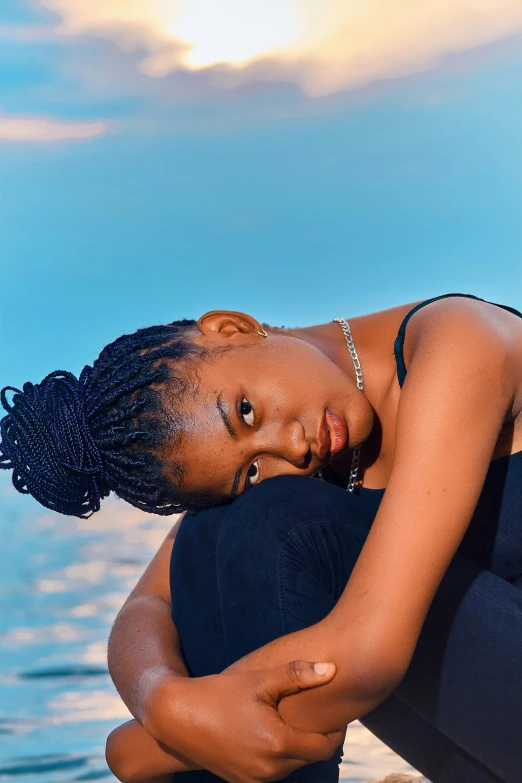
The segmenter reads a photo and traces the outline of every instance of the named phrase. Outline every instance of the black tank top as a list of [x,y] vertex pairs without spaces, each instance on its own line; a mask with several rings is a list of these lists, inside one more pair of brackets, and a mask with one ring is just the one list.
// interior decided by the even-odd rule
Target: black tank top
[[[441,299],[451,297],[462,297],[471,298],[480,301],[487,301],[471,294],[451,293],[429,299],[422,302],[409,311],[401,323],[394,345],[394,351],[397,367],[397,373],[399,384],[402,388],[406,374],[406,369],[403,354],[403,347],[405,336],[406,327],[413,314],[428,304]],[[505,305],[489,302],[506,310],[522,318],[522,313],[512,307]]]
[[[493,460],[488,470],[481,494],[469,526],[458,552],[476,563],[522,588],[522,451]],[[406,369],[403,354],[403,347],[407,323],[413,314],[419,309],[436,300],[452,296],[462,296],[482,301],[488,301],[469,294],[451,293],[426,300],[409,311],[401,324],[394,344],[398,381],[402,388],[406,375]],[[386,489],[376,489],[357,487],[358,494],[377,508]],[[522,318],[521,312],[509,306],[498,304],[498,306]]]

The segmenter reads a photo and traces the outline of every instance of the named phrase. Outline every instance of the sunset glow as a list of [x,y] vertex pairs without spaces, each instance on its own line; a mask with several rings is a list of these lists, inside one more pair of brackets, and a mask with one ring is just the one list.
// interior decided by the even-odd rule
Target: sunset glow
[[[522,7],[518,0],[405,0],[399,4],[383,0],[356,0],[342,4],[334,0],[225,0],[218,3],[213,0],[107,0],[103,3],[93,3],[89,0],[39,0],[41,5],[56,12],[62,20],[56,31],[62,35],[93,34],[113,41],[123,50],[145,52],[139,62],[139,70],[151,77],[162,77],[177,69],[193,71],[219,66],[216,80],[224,87],[253,80],[292,81],[312,96],[363,85],[377,79],[388,79],[432,68],[445,56],[494,41],[522,30]],[[233,81],[226,82],[232,71]]]
[[235,0],[223,0],[218,3],[210,3],[206,0],[190,0],[182,4],[182,9],[178,18],[172,22],[169,30],[174,38],[187,42],[190,48],[184,60],[187,66],[196,68],[209,66],[223,62],[237,64],[246,63],[257,57],[265,56],[269,53],[283,50],[299,37],[300,30],[298,10],[293,2],[281,2],[281,0],[257,0],[240,3]]

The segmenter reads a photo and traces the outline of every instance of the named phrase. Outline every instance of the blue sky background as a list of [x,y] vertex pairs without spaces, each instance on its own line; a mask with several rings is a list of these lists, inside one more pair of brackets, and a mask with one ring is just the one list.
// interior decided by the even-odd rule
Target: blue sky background
[[37,4],[4,0],[0,8],[0,117],[48,117],[59,123],[103,122],[105,131],[93,139],[32,142],[0,138],[0,385],[20,385],[58,368],[79,372],[107,342],[125,331],[222,307],[249,311],[268,323],[294,325],[346,317],[456,290],[522,308],[521,150],[522,126],[522,40],[519,33],[443,57],[428,70],[312,98],[289,81],[256,82],[233,89],[211,89],[207,76],[151,78],[136,70],[137,52],[122,51],[113,41],[91,34],[64,39],[52,33],[58,17]]

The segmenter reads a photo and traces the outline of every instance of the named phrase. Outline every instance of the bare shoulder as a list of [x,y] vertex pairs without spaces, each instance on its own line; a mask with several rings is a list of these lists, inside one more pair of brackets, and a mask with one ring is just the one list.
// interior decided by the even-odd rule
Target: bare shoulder
[[522,386],[522,318],[494,304],[464,297],[450,297],[432,302],[421,308],[411,316],[405,335],[403,350],[405,362],[407,367],[418,350],[429,350],[430,343],[438,349],[447,347],[454,356],[461,354],[464,360],[470,349],[475,351],[478,345],[484,355],[497,355],[505,358],[504,367],[507,374],[517,385]]
[[482,374],[491,376],[492,383],[490,393],[502,397],[506,402],[505,417],[492,459],[522,450],[522,318],[494,304],[463,297],[451,297],[430,303],[413,314],[406,330],[403,353],[407,370],[419,355],[426,357],[426,368],[430,368],[429,355],[447,356],[446,372],[454,372],[457,366],[475,364]]

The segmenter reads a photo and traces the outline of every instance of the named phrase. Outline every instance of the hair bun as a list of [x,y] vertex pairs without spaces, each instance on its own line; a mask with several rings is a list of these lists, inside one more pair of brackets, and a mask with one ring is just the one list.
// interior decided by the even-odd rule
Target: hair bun
[[[29,494],[46,507],[63,514],[85,517],[100,509],[100,499],[110,494],[100,453],[89,429],[84,404],[86,387],[92,369],[86,366],[78,380],[71,372],[57,370],[47,375],[40,384],[25,383],[22,391],[13,387],[5,387],[1,392],[1,404],[8,413],[0,422],[0,468],[13,469],[12,482],[18,491]],[[11,404],[7,400],[7,391],[14,392]]]

